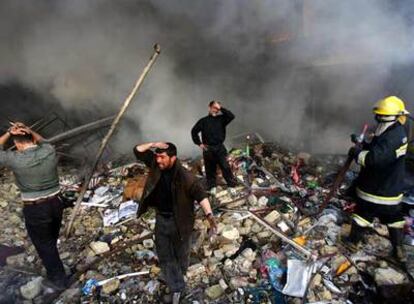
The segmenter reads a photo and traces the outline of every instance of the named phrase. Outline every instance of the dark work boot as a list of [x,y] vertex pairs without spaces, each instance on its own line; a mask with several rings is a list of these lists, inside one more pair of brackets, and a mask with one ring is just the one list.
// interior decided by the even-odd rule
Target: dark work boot
[[66,278],[62,278],[60,279],[53,279],[55,280],[47,279],[43,280],[42,284],[44,287],[53,289],[55,291],[62,291],[68,288],[68,279]]
[[403,240],[404,234],[403,229],[399,228],[390,228],[389,226],[389,233],[390,241],[392,245],[393,249],[392,254],[394,258],[402,263],[406,263],[407,259],[403,245]]
[[351,230],[349,236],[344,238],[344,241],[347,242],[351,243],[356,245],[357,244],[361,241],[363,237],[364,227],[359,226],[355,221],[352,221],[351,228]]

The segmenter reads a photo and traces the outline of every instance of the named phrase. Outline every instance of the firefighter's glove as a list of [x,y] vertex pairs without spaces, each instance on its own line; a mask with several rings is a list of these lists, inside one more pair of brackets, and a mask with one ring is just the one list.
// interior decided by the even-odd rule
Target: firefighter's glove
[[352,143],[357,144],[359,143],[359,136],[355,134],[351,134],[350,137],[351,137],[351,141]]
[[352,159],[357,159],[359,154],[362,150],[362,148],[358,146],[354,146],[350,148],[348,152],[348,156],[354,158]]

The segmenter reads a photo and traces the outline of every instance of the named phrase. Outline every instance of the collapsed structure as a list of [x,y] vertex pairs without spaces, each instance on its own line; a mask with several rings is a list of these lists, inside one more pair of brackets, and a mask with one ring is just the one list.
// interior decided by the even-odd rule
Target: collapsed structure
[[[349,233],[350,225],[349,211],[353,204],[342,192],[356,176],[353,170],[348,171],[340,190],[324,210],[319,210],[344,159],[339,156],[323,157],[323,162],[313,155],[288,151],[275,144],[260,142],[260,136],[249,135],[249,140],[235,145],[230,154],[229,160],[235,175],[242,184],[232,194],[224,188],[211,198],[218,225],[217,236],[207,234],[208,222],[201,216],[196,219],[190,266],[186,276],[188,289],[182,301],[189,303],[375,303],[391,301],[396,296],[408,304],[412,296],[414,267],[413,262],[414,251],[411,246],[405,245],[409,255],[406,269],[388,257],[391,247],[385,226],[380,224],[373,226],[370,232],[356,248],[341,241]],[[67,271],[73,273],[71,288],[61,294],[51,293],[41,285],[41,264],[23,232],[23,223],[19,215],[21,208],[17,191],[8,172],[4,172],[1,191],[2,224],[4,233],[0,242],[11,247],[20,247],[21,251],[9,252],[2,262],[6,265],[0,273],[4,293],[0,297],[0,303],[71,303],[78,302],[99,303],[162,303],[165,285],[160,278],[152,232],[155,222],[154,213],[147,213],[144,218],[136,219],[136,213],[142,189],[145,183],[146,168],[138,162],[114,168],[107,167],[94,174],[82,203],[81,213],[74,223],[74,233],[70,238],[60,237],[59,249]],[[66,197],[75,199],[83,178],[76,169],[62,168],[61,181]],[[188,169],[198,174],[203,172],[202,160],[182,160]],[[413,243],[413,217],[407,217],[406,243]]]

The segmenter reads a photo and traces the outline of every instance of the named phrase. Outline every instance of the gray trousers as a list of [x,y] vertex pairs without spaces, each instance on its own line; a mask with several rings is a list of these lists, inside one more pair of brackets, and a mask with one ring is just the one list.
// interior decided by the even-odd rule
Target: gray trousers
[[185,287],[184,276],[188,267],[189,262],[191,235],[184,239],[180,238],[175,221],[173,216],[167,217],[157,214],[156,218],[155,233],[155,244],[161,270],[168,286],[172,292],[181,292]]

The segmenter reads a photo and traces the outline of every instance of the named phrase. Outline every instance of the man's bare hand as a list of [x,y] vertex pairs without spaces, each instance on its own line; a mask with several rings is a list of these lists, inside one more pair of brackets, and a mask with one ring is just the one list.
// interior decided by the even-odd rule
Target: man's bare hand
[[204,151],[207,151],[207,145],[202,144],[201,143],[199,147]]
[[210,237],[217,234],[217,225],[214,217],[212,213],[210,213],[207,217],[207,219],[209,223],[209,232]]
[[220,102],[217,101],[216,100],[215,105],[220,112],[221,108],[222,107]]
[[30,134],[31,132],[31,130],[29,128],[25,127],[12,126],[8,131],[11,135],[21,135]]
[[10,122],[10,123],[12,126],[13,127],[26,128],[26,125],[24,123],[20,122]]

